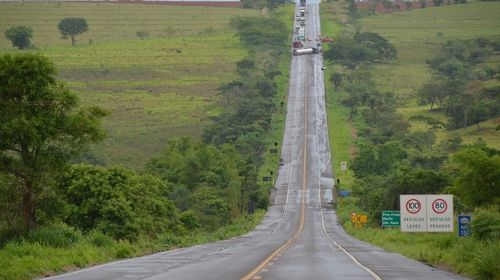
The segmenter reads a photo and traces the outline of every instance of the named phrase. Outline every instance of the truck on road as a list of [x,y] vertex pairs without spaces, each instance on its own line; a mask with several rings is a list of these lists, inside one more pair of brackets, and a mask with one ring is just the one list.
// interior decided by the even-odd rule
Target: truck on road
[[312,54],[316,54],[320,51],[316,48],[305,48],[301,49],[295,49],[293,50],[293,54],[294,56],[303,55]]

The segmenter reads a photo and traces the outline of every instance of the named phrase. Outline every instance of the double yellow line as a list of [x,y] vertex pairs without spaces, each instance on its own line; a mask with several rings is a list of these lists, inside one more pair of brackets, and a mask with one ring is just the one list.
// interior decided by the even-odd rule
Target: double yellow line
[[[262,262],[240,280],[249,280],[256,276],[262,269],[266,266],[281,252],[281,253],[286,249],[300,236],[302,232],[304,227],[305,217],[305,200],[307,185],[307,142],[307,133],[308,127],[307,123],[308,119],[308,72],[308,66],[306,62],[304,74],[305,78],[304,110],[304,134],[303,157],[303,181],[302,188],[301,209],[301,213],[299,226],[295,235],[277,249]],[[302,59],[307,59],[307,56],[303,56]]]

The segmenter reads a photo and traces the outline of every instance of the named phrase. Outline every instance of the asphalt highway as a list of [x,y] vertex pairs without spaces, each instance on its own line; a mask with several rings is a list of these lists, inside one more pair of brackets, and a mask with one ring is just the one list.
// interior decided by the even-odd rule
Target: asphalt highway
[[[123,260],[55,276],[49,279],[79,280],[102,279],[219,279],[415,279],[465,279],[460,276],[437,269],[357,240],[347,235],[339,224],[335,212],[329,204],[334,183],[331,167],[331,156],[328,137],[323,73],[321,69],[323,63],[321,54],[293,56],[291,63],[286,125],[281,154],[282,162],[272,196],[272,204],[261,224],[248,234],[228,240],[154,254],[138,258]],[[307,4],[306,38],[305,47],[315,46],[320,33],[319,4]]]

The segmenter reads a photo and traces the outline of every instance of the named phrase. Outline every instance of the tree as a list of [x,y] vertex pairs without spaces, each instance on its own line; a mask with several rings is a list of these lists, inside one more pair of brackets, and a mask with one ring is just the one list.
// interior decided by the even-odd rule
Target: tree
[[421,89],[417,93],[420,100],[420,104],[423,105],[430,104],[430,110],[432,111],[435,104],[442,106],[444,101],[447,96],[448,88],[448,83],[443,80],[432,80],[432,81],[425,83]]
[[453,187],[453,192],[459,196],[470,209],[485,205],[498,203],[500,195],[500,189],[498,185],[500,181],[500,153],[496,150],[490,149],[483,145],[475,145],[466,147],[454,154],[451,160],[452,177],[454,178]]
[[376,51],[377,53],[376,60],[393,60],[397,58],[397,51],[393,44],[392,44],[385,38],[377,33],[371,32],[361,32],[363,33],[358,33],[354,36],[354,40],[359,43],[364,45],[369,49]]
[[410,10],[413,6],[413,1],[410,1],[406,0],[404,3],[406,7],[407,10]]
[[72,41],[72,45],[75,45],[75,37],[76,35],[84,33],[88,31],[88,27],[86,19],[82,18],[64,18],[59,22],[58,27],[63,37],[63,39],[65,39],[69,36],[70,36]]
[[176,209],[173,202],[166,198],[165,184],[158,178],[148,175],[136,175],[131,171],[118,167],[106,168],[88,165],[73,165],[62,177],[59,187],[60,193],[66,202],[63,218],[65,222],[84,231],[89,231],[93,229],[97,229],[117,239],[125,239],[135,240],[139,234],[146,234],[152,236],[174,229],[177,222]]
[[31,44],[30,40],[33,36],[33,32],[32,28],[24,26],[15,26],[17,27],[12,27],[5,31],[5,34],[4,32],[6,38],[11,41],[13,47],[17,47],[20,49],[26,49],[30,48]]
[[142,40],[148,39],[149,37],[149,32],[142,30],[136,32],[137,37],[138,37]]
[[433,0],[433,3],[435,7],[441,6],[444,2],[444,0]]
[[333,72],[330,78],[330,81],[332,81],[334,85],[335,90],[338,90],[340,88],[342,81],[342,73],[338,72]]
[[284,5],[287,1],[285,0],[266,0],[267,4],[266,6],[272,11],[280,6]]
[[47,190],[55,174],[65,167],[69,160],[85,148],[89,144],[103,139],[104,133],[101,128],[101,118],[105,116],[105,111],[95,107],[80,110],[77,96],[69,91],[63,84],[55,79],[56,71],[55,67],[47,58],[40,55],[28,54],[13,55],[7,54],[0,57],[0,136],[0,172],[10,174],[23,185],[22,189],[23,216],[25,227],[29,229],[36,224],[35,210],[39,197]]

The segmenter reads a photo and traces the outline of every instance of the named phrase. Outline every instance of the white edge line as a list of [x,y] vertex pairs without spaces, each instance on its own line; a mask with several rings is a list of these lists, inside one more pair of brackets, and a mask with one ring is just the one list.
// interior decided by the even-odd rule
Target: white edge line
[[[54,279],[68,276],[84,272],[104,267],[128,261],[134,259],[140,259],[155,256],[178,251],[181,248],[167,251],[158,252],[153,254],[138,257],[134,257],[126,259],[114,261],[112,262],[94,266],[65,273],[48,277],[40,278],[37,279]],[[200,244],[189,248],[195,248],[205,244]]]
[[[286,215],[290,189],[291,179],[291,170],[293,163],[293,157],[294,149],[296,141],[296,119],[295,112],[296,112],[295,108],[293,108],[292,112],[287,112],[287,114],[290,113],[290,115],[294,114],[292,128],[293,126],[292,133],[292,142],[290,154],[290,161],[288,167],[288,176],[287,191],[285,203],[282,218],[282,220],[284,220]],[[290,89],[289,87],[289,92],[288,97],[290,97]],[[292,65],[293,63],[293,56],[292,58]],[[295,106],[296,102],[294,102],[294,106]],[[291,68],[290,71],[291,73]],[[284,136],[286,135],[285,133]]]
[[[320,210],[323,230],[327,238],[337,247],[342,250],[345,254],[349,256],[353,262],[370,274],[374,279],[378,280],[382,280],[382,278],[380,277],[374,272],[373,271],[362,264],[352,255],[334,240],[332,239],[326,230],[324,219],[322,202],[321,197],[321,174],[319,170],[318,173],[318,184],[319,196]],[[318,137],[316,137],[317,142],[316,147],[319,155],[319,146],[318,140],[319,141]],[[313,67],[314,70],[316,70],[316,67]],[[319,156],[318,157],[318,162],[319,160]],[[316,17],[319,17],[319,13],[318,16]],[[325,132],[328,133],[328,131]]]

